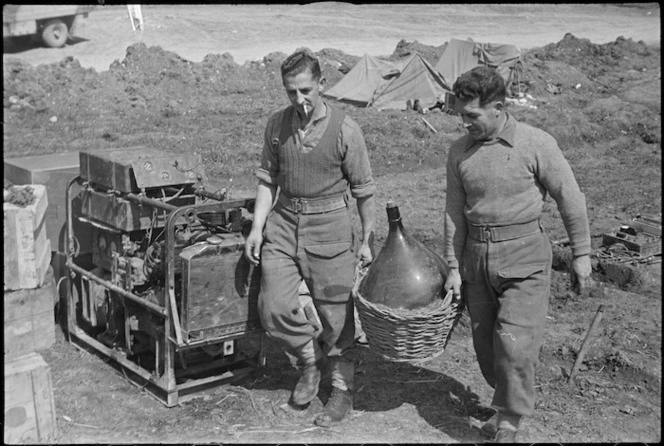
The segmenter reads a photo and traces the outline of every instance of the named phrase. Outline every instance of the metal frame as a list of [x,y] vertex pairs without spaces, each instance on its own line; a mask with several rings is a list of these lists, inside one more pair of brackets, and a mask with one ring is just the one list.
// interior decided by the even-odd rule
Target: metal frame
[[[71,180],[66,190],[67,235],[66,264],[70,278],[66,304],[66,336],[68,341],[80,349],[94,353],[107,359],[110,364],[127,379],[140,387],[167,406],[171,407],[196,396],[202,392],[245,376],[265,365],[265,333],[261,330],[229,334],[221,337],[192,341],[183,336],[178,310],[175,299],[174,234],[175,224],[180,218],[190,218],[192,212],[230,210],[246,204],[246,200],[241,200],[177,207],[141,195],[126,194],[128,200],[153,206],[169,212],[165,229],[167,251],[164,307],[152,303],[101,278],[75,263],[76,245],[73,229],[73,220],[70,191],[74,184],[84,185],[84,181],[78,176]],[[164,369],[160,375],[157,367],[157,377],[146,369],[127,359],[125,355],[107,346],[94,338],[78,325],[74,288],[76,277],[94,281],[109,290],[112,299],[127,300],[164,319]],[[218,367],[228,369],[222,373],[177,384],[175,365],[176,353],[183,360],[182,354],[185,350],[232,341],[249,336],[260,336],[260,346],[258,355],[234,361],[223,359],[211,361],[204,367],[195,367],[191,370],[184,369],[182,376]],[[157,350],[161,347],[158,342],[156,346]],[[159,353],[156,359],[159,363]]]

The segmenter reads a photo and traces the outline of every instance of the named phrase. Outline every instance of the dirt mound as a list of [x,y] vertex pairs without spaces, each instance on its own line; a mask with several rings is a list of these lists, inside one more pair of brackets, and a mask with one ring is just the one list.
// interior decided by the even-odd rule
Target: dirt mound
[[560,42],[533,49],[523,56],[523,73],[521,80],[526,86],[525,90],[537,95],[548,96],[559,94],[561,90],[577,89],[577,85],[589,93],[597,92],[610,94],[620,87],[626,78],[640,72],[653,71],[658,73],[661,69],[661,61],[660,54],[647,46],[644,42],[638,42],[620,37],[615,41],[604,44],[593,44],[587,39],[579,39],[568,32]]
[[532,50],[528,55],[542,60],[554,60],[576,66],[590,78],[596,78],[616,69],[635,69],[639,70],[650,65],[645,60],[653,54],[644,42],[635,42],[631,39],[627,39],[619,36],[616,41],[605,44],[593,44],[587,39],[579,39],[568,32],[560,42],[547,45],[539,49]]
[[621,139],[637,138],[648,144],[653,144],[661,141],[660,102],[648,98],[659,98],[661,90],[661,55],[644,44],[620,37],[615,41],[600,45],[567,34],[560,42],[533,49],[523,56],[518,81],[511,92],[528,96],[531,107],[524,109],[513,107],[513,111],[524,121],[545,128],[556,137],[561,147],[566,148],[584,142],[593,144],[605,138],[615,143]]
[[415,53],[418,53],[431,64],[434,65],[438,62],[447,45],[447,41],[445,44],[438,46],[433,46],[422,44],[417,41],[409,42],[403,39],[398,42],[396,47],[389,59],[392,60],[398,60]]
[[597,90],[593,81],[588,78],[580,69],[566,63],[555,60],[544,60],[535,58],[523,63],[519,75],[520,86],[518,85],[513,90],[518,92],[531,94],[536,97],[546,97],[563,93],[581,93],[580,88],[587,94]]
[[342,51],[335,49],[325,48],[316,53],[319,60],[323,61],[332,66],[336,66],[339,71],[343,74],[348,73],[359,61],[362,57],[347,54]]
[[53,94],[57,96],[75,97],[84,92],[96,89],[99,85],[99,76],[93,68],[83,69],[79,62],[71,57],[67,57],[57,64],[40,65],[35,68],[17,59],[10,61],[3,66],[4,107],[16,109],[23,107],[38,111],[44,111],[50,107],[47,98]]

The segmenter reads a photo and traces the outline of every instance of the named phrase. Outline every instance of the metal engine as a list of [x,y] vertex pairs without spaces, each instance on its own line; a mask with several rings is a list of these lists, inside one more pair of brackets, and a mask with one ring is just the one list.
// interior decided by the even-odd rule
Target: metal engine
[[[228,199],[226,189],[216,190],[211,187],[200,159],[189,154],[174,154],[143,147],[98,151],[80,152],[80,175],[72,180],[67,189],[67,267],[70,277],[70,290],[67,301],[67,330],[69,340],[79,346],[105,356],[124,375],[170,407],[203,391],[245,375],[263,364],[262,333],[257,312],[257,298],[261,271],[253,269],[243,256],[244,238],[252,224],[253,198]],[[77,197],[69,196],[73,185],[81,187]],[[81,240],[89,240],[87,247]]]

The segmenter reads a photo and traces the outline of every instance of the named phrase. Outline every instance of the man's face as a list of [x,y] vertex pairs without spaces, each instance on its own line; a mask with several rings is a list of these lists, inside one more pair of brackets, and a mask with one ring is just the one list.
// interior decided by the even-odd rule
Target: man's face
[[323,88],[326,80],[322,77],[317,81],[309,70],[307,70],[293,76],[288,76],[284,77],[283,82],[286,92],[291,103],[299,114],[304,117],[310,117],[319,100],[319,95]]
[[476,141],[481,141],[490,139],[495,136],[500,129],[500,123],[499,119],[502,108],[502,102],[498,101],[489,102],[483,106],[479,105],[479,98],[466,101],[457,99],[455,105],[455,110],[461,115],[464,127],[468,130],[470,136]]

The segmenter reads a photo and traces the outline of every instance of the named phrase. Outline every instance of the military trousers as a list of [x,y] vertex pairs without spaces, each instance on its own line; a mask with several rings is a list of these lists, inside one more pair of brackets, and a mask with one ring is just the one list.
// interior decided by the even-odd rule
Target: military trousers
[[342,359],[342,355],[353,346],[355,335],[354,309],[351,291],[354,278],[355,255],[352,249],[353,235],[349,207],[323,213],[309,214],[294,212],[277,202],[267,219],[264,234],[264,243],[261,250],[261,286],[258,301],[258,307],[262,325],[269,337],[276,340],[289,350],[295,351],[313,338],[315,333],[314,327],[301,306],[299,292],[302,279],[306,283],[322,325],[322,332],[319,336],[325,354],[332,359]]
[[495,389],[492,405],[497,410],[516,415],[527,416],[533,412],[535,401],[535,371],[543,338],[550,293],[552,250],[547,236],[540,227],[536,232],[507,240],[493,240],[488,229],[483,241],[467,237],[460,269],[463,283],[462,292],[471,320],[474,347],[482,374],[490,386]]

